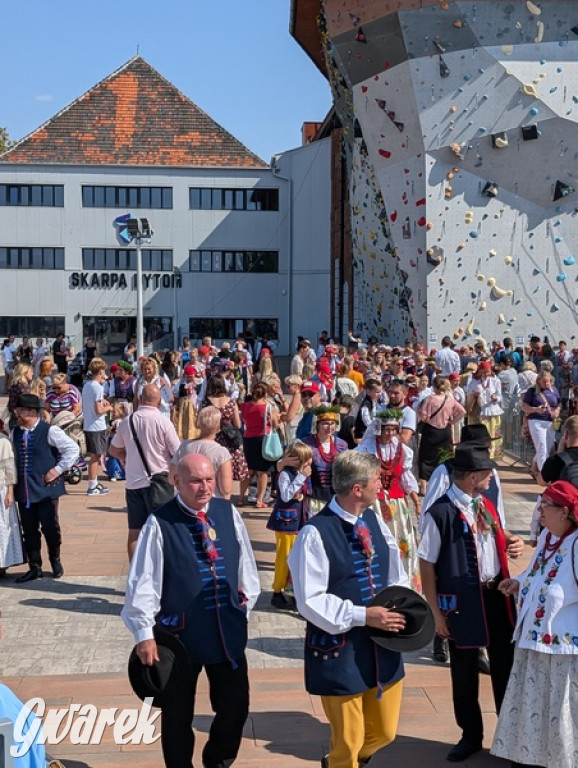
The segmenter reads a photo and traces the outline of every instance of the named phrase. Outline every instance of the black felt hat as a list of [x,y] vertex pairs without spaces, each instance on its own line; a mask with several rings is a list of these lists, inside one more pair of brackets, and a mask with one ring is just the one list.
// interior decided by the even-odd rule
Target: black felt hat
[[490,434],[487,428],[484,424],[473,424],[469,425],[464,425],[461,430],[460,440],[461,444],[466,442],[473,443],[485,444],[489,446],[492,440],[498,438],[491,438]]
[[451,460],[453,469],[466,472],[483,471],[497,468],[497,464],[490,458],[488,445],[470,442],[456,445],[453,459]]
[[392,651],[407,652],[420,649],[428,645],[432,640],[435,630],[435,622],[432,611],[427,603],[418,593],[413,590],[402,586],[395,585],[383,589],[374,596],[369,605],[374,606],[381,606],[404,615],[406,622],[404,629],[398,632],[394,632],[368,627],[368,631],[373,641],[382,647]]
[[33,409],[38,411],[42,410],[44,405],[44,401],[40,399],[37,395],[26,393],[22,393],[18,395],[15,407],[19,408]]
[[184,646],[176,636],[160,630],[155,630],[155,637],[160,661],[151,666],[143,664],[138,657],[134,646],[129,659],[128,670],[129,680],[135,694],[142,700],[148,697],[153,697],[153,706],[161,708],[174,693],[185,686],[189,686],[192,691],[192,669],[190,659]]

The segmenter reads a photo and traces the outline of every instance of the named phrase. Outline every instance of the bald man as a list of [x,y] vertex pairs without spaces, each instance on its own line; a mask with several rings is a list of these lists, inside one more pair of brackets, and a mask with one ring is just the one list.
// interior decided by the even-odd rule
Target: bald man
[[143,664],[151,666],[159,660],[154,633],[154,627],[175,633],[184,645],[191,661],[194,681],[189,692],[176,694],[162,710],[161,719],[163,758],[169,768],[191,768],[194,740],[191,724],[193,718],[197,677],[204,668],[209,681],[210,699],[215,715],[202,756],[204,768],[221,768],[232,765],[238,753],[249,706],[249,688],[245,650],[247,642],[247,618],[260,592],[257,568],[245,526],[237,509],[227,500],[213,498],[216,482],[213,463],[201,454],[187,454],[177,463],[175,483],[178,492],[176,498],[151,514],[140,533],[130,568],[122,617],[137,642],[137,655]]
[[[173,423],[160,412],[161,393],[156,384],[148,384],[143,388],[140,405],[137,411],[120,423],[108,449],[110,455],[119,459],[125,465],[126,479],[125,491],[128,517],[128,533],[127,548],[130,561],[133,554],[140,531],[148,516],[153,510],[149,492],[152,475],[168,472],[170,461],[181,444]],[[137,436],[147,466],[145,466],[134,438],[133,429]]]

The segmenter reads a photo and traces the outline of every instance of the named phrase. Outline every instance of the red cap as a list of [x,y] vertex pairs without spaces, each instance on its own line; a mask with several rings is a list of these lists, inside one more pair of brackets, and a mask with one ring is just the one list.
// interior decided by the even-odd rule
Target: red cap
[[570,517],[574,522],[578,522],[578,489],[573,486],[570,482],[562,480],[554,482],[544,490],[542,495],[558,506],[568,508],[570,513]]
[[492,365],[490,361],[481,361],[478,365],[478,372],[481,371],[486,370],[491,371],[492,369]]
[[205,356],[211,354],[211,350],[208,346],[204,345],[199,348],[199,353],[201,356]]
[[194,366],[190,365],[187,365],[184,369],[184,374],[187,376],[196,376],[197,374],[197,370]]
[[119,370],[120,368],[120,366],[118,364],[114,363],[110,365],[110,373],[112,374]]
[[451,381],[459,380],[460,379],[460,375],[457,373],[453,372],[448,376],[448,380]]
[[319,387],[317,383],[312,381],[306,381],[301,386],[301,393],[306,392],[319,393]]

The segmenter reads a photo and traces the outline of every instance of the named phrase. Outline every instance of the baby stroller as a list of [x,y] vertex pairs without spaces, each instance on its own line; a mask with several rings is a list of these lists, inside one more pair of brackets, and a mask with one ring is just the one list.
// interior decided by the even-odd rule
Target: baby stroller
[[79,451],[79,455],[72,467],[63,473],[63,479],[71,485],[76,485],[82,480],[83,470],[87,467],[84,455],[86,452],[86,440],[82,429],[83,421],[82,414],[76,415],[69,411],[61,411],[51,420],[51,425],[58,426],[78,445]]

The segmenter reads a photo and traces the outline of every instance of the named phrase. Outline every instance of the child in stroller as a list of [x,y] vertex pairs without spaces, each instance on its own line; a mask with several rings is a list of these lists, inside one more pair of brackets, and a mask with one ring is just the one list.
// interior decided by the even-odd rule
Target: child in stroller
[[[111,414],[111,422],[107,442],[108,447],[117,429],[120,422],[130,414],[131,408],[129,402],[118,400],[114,402]],[[111,481],[124,480],[126,478],[124,466],[116,457],[110,456],[108,453],[104,462],[104,468],[106,473]]]
[[81,481],[83,473],[87,466],[84,457],[86,450],[86,445],[84,433],[82,429],[83,421],[82,414],[76,415],[69,411],[61,411],[52,418],[51,425],[58,426],[79,446],[79,454],[78,458],[70,469],[63,473],[63,477],[65,481],[72,485],[76,485]]

